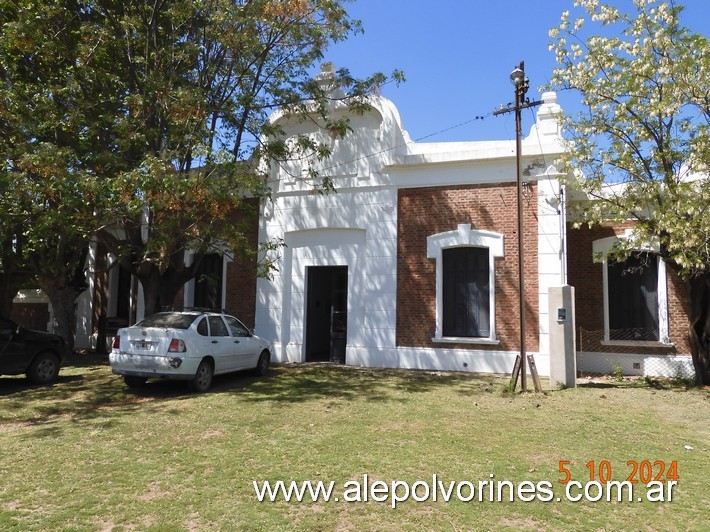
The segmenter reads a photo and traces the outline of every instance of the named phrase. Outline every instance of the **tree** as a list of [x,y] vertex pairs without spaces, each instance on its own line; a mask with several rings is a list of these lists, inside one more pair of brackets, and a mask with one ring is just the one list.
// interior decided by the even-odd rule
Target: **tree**
[[551,79],[551,89],[579,91],[585,109],[576,116],[566,116],[563,123],[569,142],[565,161],[576,171],[573,185],[581,188],[593,200],[579,205],[579,221],[593,224],[608,221],[634,220],[632,237],[621,243],[614,251],[621,258],[643,243],[658,242],[661,257],[684,279],[689,295],[689,334],[697,382],[710,385],[710,152],[710,45],[706,37],[691,32],[681,24],[682,7],[672,2],[634,0],[636,11],[629,14],[595,0],[580,0],[574,3],[580,10],[574,15],[564,12],[560,26],[550,31],[558,65]]
[[12,308],[12,302],[19,290],[25,277],[26,271],[22,266],[22,247],[21,243],[17,241],[17,235],[21,233],[21,229],[11,223],[5,216],[0,219],[0,234],[2,237],[0,244],[0,315],[6,316],[10,316]]
[[1,2],[0,7],[0,96],[5,104],[0,114],[0,155],[3,165],[0,176],[0,208],[4,220],[0,224],[1,259],[3,272],[3,307],[7,310],[23,276],[31,276],[48,297],[53,307],[59,333],[72,348],[76,297],[85,287],[83,269],[90,236],[97,227],[95,213],[97,186],[96,164],[105,153],[96,141],[96,121],[105,105],[97,93],[89,94],[76,65],[83,45],[79,18],[73,17],[69,9],[71,2],[56,2],[48,5],[30,4],[21,8],[14,2]]
[[[20,11],[13,2],[0,1],[3,14],[0,55],[6,95],[13,104],[5,117],[11,133],[2,151],[8,169],[22,189],[33,176],[21,162],[35,159],[47,164],[33,166],[49,176],[33,198],[37,206],[56,196],[54,189],[71,180],[78,203],[92,210],[79,222],[60,207],[49,211],[55,231],[74,227],[83,238],[95,237],[117,257],[121,265],[139,278],[144,290],[146,314],[171,305],[179,288],[196,273],[202,256],[209,251],[248,252],[241,214],[267,193],[264,177],[257,172],[259,158],[288,158],[315,154],[327,157],[328,150],[305,139],[293,145],[260,141],[276,131],[265,127],[268,112],[282,106],[303,119],[311,119],[314,109],[323,119],[323,126],[339,137],[348,132],[347,122],[326,119],[328,93],[310,79],[310,69],[331,43],[343,39],[361,27],[349,18],[340,0],[185,0],[165,1],[55,0],[51,2],[26,2]],[[381,74],[357,81],[342,69],[337,81],[350,92],[346,100],[359,109],[366,93],[387,79]],[[50,110],[47,119],[42,115],[33,94],[39,94]],[[22,217],[20,203],[11,198],[4,202]],[[51,170],[43,153],[51,154],[53,149],[58,155]],[[195,258],[188,265],[184,259],[188,252]],[[15,130],[23,132],[19,142]]]

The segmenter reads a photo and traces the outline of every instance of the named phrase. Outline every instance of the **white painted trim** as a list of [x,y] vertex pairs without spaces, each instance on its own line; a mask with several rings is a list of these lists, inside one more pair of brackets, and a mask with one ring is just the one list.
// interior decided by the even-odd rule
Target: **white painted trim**
[[658,285],[657,289],[658,301],[659,335],[659,341],[663,344],[668,345],[672,345],[670,340],[669,331],[668,297],[667,288],[667,280],[666,265],[665,261],[658,257]]
[[[221,293],[222,309],[226,308],[227,294],[227,271],[228,263],[232,262],[233,259],[224,249],[219,252],[214,251],[222,256],[222,266]],[[196,280],[194,276],[184,284],[183,297],[183,306],[186,308],[193,308],[194,306],[195,288]],[[194,259],[194,252],[188,249],[185,254],[185,265],[191,265]]]
[[231,257],[226,254],[222,254],[222,286],[221,305],[222,309],[226,309],[227,295],[227,280],[228,282],[227,273],[228,263],[233,261]]
[[446,248],[467,246],[476,247],[489,248],[491,257],[504,257],[504,235],[495,232],[471,229],[471,224],[459,224],[457,230],[440,233],[427,237],[427,258],[438,258],[438,255],[442,249]]
[[[614,236],[596,240],[592,243],[593,251],[593,260],[595,255],[603,254],[602,263],[603,317],[604,327],[602,345],[633,346],[647,346],[666,347],[674,345],[670,342],[669,331],[668,300],[666,263],[661,257],[657,255],[658,276],[657,285],[658,309],[659,341],[655,342],[644,341],[610,340],[608,281],[608,266],[607,255],[614,243],[620,239],[628,238],[632,230],[627,230],[623,236]],[[656,253],[660,250],[657,244],[652,243],[641,247],[637,250]]]
[[[495,293],[495,258],[504,256],[504,235],[497,232],[471,229],[471,224],[459,224],[456,230],[435,234],[427,237],[427,257],[436,260],[436,302],[435,335],[432,341],[439,342],[474,343],[495,345],[499,342],[496,335],[495,316],[496,312]],[[472,247],[487,248],[489,252],[489,303],[490,335],[486,338],[452,338],[443,336],[443,250],[456,247]]]
[[606,346],[614,346],[637,347],[650,347],[665,348],[674,347],[674,344],[670,342],[656,341],[644,341],[622,340],[602,340],[599,344]]
[[[615,353],[591,351],[578,351],[577,356],[577,370],[583,372],[605,374],[611,374],[614,370],[613,365],[621,365],[624,375],[629,375],[672,378],[680,376],[690,376],[694,374],[694,368],[691,355],[687,354],[665,354],[651,355],[643,353]],[[639,367],[634,367],[635,363]]]
[[[183,286],[183,308],[190,308],[194,307],[194,303],[195,281],[194,277],[186,282]],[[184,258],[185,265],[190,265],[194,260],[194,252],[189,249],[185,251]]]
[[[600,239],[593,241],[592,245],[593,247],[593,252],[595,255],[600,254],[606,257],[606,256],[617,241],[627,239],[632,236],[632,229],[626,229],[624,234],[619,236],[613,236]],[[638,247],[636,251],[652,252],[657,253],[661,250],[658,242],[651,242]]]
[[488,338],[470,337],[435,337],[430,339],[432,342],[441,343],[449,343],[468,344],[491,345],[499,345],[501,341],[497,340],[492,340]]
[[610,313],[609,308],[608,285],[608,263],[605,255],[604,259],[602,262],[602,271],[603,309],[603,341],[610,341],[610,326],[609,319]]
[[109,253],[106,259],[106,266],[108,270],[108,285],[106,311],[106,317],[115,317],[117,313],[118,302],[119,274],[119,266],[117,257],[113,254]]
[[[465,349],[445,347],[397,347],[393,348],[377,346],[378,347],[348,346],[346,359],[348,366],[397,368],[408,369],[417,369],[433,371],[460,371],[465,372],[509,375],[516,359],[518,351],[482,349]],[[535,356],[539,374],[548,377],[549,355],[544,353],[528,353]]]

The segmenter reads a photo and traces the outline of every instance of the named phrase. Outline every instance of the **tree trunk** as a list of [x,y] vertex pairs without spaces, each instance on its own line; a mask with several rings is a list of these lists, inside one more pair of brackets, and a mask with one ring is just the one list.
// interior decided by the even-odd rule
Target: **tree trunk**
[[156,266],[151,266],[148,272],[141,272],[137,276],[143,288],[145,316],[149,316],[157,312],[173,309],[176,296],[178,292],[183,285],[190,277],[183,279],[184,275],[178,275],[170,268],[162,274]]
[[696,381],[698,385],[710,385],[710,272],[706,272],[698,276],[690,279],[688,283],[690,308],[689,317],[689,334],[693,363],[696,374]]
[[3,254],[0,258],[0,314],[9,317],[11,313],[14,299],[18,292],[22,282],[28,278],[27,273],[20,267],[23,263],[22,250],[22,237],[17,235],[19,232],[11,229],[9,235],[5,234],[3,239],[0,243],[0,250]]
[[11,313],[14,298],[18,291],[18,283],[14,282],[12,273],[0,273],[0,315],[9,317]]
[[40,287],[47,296],[52,306],[56,327],[54,332],[64,339],[69,353],[73,352],[75,339],[76,311],[75,302],[77,295],[76,287],[57,284],[55,279],[38,277],[37,281]]
[[173,255],[167,267],[161,270],[157,264],[150,264],[144,263],[135,269],[130,261],[125,261],[125,265],[139,280],[143,288],[145,317],[165,309],[174,310],[176,296],[185,283],[194,277],[203,257],[202,253],[194,253],[191,266],[185,266],[184,251]]

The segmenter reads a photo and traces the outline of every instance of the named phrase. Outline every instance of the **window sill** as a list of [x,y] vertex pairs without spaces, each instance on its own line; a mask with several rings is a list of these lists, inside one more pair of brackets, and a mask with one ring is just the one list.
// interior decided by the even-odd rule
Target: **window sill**
[[640,347],[672,348],[675,345],[671,342],[653,341],[641,341],[619,340],[603,340],[599,343],[604,346],[617,346]]
[[436,343],[449,343],[468,344],[491,345],[499,345],[500,341],[496,339],[473,337],[435,337],[430,340]]

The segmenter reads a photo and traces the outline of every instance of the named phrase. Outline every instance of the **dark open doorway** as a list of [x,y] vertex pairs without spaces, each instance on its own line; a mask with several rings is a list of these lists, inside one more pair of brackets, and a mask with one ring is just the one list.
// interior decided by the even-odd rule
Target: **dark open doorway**
[[345,363],[345,351],[347,335],[347,304],[348,270],[347,266],[321,266],[307,268],[306,337],[306,361],[330,361],[338,363]]
[[216,253],[209,253],[204,256],[197,270],[195,278],[194,303],[194,307],[214,309],[222,309],[223,257]]
[[115,298],[115,307],[112,305],[106,309],[106,334],[110,336],[114,336],[119,328],[126,327],[133,323],[134,315],[132,317],[131,296],[133,292],[133,284],[131,272],[119,265],[113,275],[117,275],[117,283],[114,290],[111,294],[111,298]]

